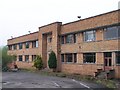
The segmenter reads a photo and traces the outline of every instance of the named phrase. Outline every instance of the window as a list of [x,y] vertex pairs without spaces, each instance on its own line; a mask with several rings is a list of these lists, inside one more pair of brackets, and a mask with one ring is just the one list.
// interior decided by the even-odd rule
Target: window
[[27,49],[28,47],[29,49],[29,42],[27,42],[25,44]]
[[[65,54],[61,54],[61,61],[64,62],[69,62],[76,63],[77,61],[77,53],[69,53]],[[64,59],[64,57],[65,57],[65,58]]]
[[91,31],[87,31],[83,33],[84,37],[84,41],[89,41],[87,42],[91,41],[95,41],[95,31],[93,30]]
[[14,44],[13,47],[14,50],[18,49],[17,48],[17,44]]
[[66,43],[76,43],[76,35],[74,34],[68,34],[70,35],[66,35]]
[[51,43],[52,41],[52,37],[49,37],[48,39],[48,43]]
[[32,55],[32,61],[34,61],[36,57],[36,55]]
[[38,47],[38,40],[36,41],[32,41],[32,48]]
[[19,55],[19,61],[22,61],[22,55]]
[[112,57],[112,52],[105,52],[104,55],[104,57]]
[[109,27],[104,29],[104,38],[105,40],[116,39],[120,37],[120,26],[116,26],[112,27]]
[[29,62],[29,55],[25,55],[25,61],[28,62]]
[[74,63],[78,62],[77,61],[77,55],[78,54],[74,53]]
[[22,49],[22,43],[19,43],[19,49]]
[[61,54],[61,61],[64,62],[64,54]]
[[83,56],[84,63],[95,63],[96,61],[96,54],[94,53],[84,53]]
[[8,50],[12,50],[12,45],[8,45]]
[[72,62],[72,54],[66,54],[66,62]]
[[120,64],[120,51],[119,51],[117,52],[116,53],[116,64]]
[[64,36],[62,36],[61,39],[61,44],[64,44]]

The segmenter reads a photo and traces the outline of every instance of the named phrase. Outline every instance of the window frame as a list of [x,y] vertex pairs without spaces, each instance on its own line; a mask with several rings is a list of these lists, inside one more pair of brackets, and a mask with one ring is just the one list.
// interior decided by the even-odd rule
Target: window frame
[[12,45],[8,45],[8,50],[12,50]]
[[22,49],[23,47],[23,43],[19,43],[19,49]]
[[[23,59],[22,55],[19,55],[18,57],[20,62],[21,61],[23,61]],[[21,59],[22,60],[20,60],[20,59]]]
[[[118,55],[120,57],[120,52],[120,51],[116,51],[118,52],[115,52],[116,60],[115,58],[116,62],[116,65],[120,65],[120,59],[119,60]],[[117,61],[117,59],[118,59],[118,60]],[[119,53],[119,54],[118,54],[118,53]]]
[[[96,53],[83,53],[83,63],[86,64],[96,64]],[[90,60],[90,57],[93,57],[93,61],[91,61],[85,60],[89,57]],[[88,56],[85,55],[89,54],[88,55]],[[90,54],[91,54],[91,55],[90,56]]]
[[[83,34],[83,38],[84,42],[91,42],[96,41],[96,30],[92,30],[88,31],[84,31]],[[93,39],[89,40],[91,39],[85,39],[91,37],[87,35],[91,35],[92,34],[93,38],[92,36]],[[93,32],[91,33],[89,32]]]
[[30,44],[30,42],[25,42],[25,48],[28,49]]
[[29,62],[29,55],[25,55],[25,62]]
[[34,40],[36,41],[32,41],[32,48],[38,48],[39,44],[38,46],[38,40]]
[[[111,27],[106,27],[106,28],[104,28],[103,38],[104,38],[104,40],[113,40],[113,39],[119,39],[120,38],[120,35],[119,35],[120,34],[120,29],[119,28],[120,28],[120,26],[111,26]],[[113,30],[112,28],[117,28],[114,31],[116,31],[117,34],[115,34],[115,32],[114,33],[116,36],[113,37],[108,37],[111,36],[111,34],[109,36],[106,36],[108,30],[109,31],[108,33],[112,33]],[[110,32],[110,30],[112,31]],[[117,30],[117,31],[116,30]]]
[[17,50],[17,44],[14,44],[13,46],[13,50]]

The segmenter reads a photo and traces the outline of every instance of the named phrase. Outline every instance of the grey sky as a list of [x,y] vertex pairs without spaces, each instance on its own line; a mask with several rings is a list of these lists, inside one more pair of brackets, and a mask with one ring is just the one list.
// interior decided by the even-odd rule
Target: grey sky
[[26,34],[28,34],[28,30],[29,31],[33,32],[38,31],[38,27],[51,23],[57,21],[63,22],[63,24],[69,22],[78,20],[77,16],[79,15],[82,16],[82,19],[85,18],[92,16],[94,16],[100,14],[118,9],[118,3],[120,0],[0,0],[0,46],[2,45],[6,45],[7,43],[7,39],[9,39],[12,37],[10,36],[17,37]]

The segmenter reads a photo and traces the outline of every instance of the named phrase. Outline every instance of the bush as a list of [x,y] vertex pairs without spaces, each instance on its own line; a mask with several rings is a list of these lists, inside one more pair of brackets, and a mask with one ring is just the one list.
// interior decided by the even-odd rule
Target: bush
[[[1,47],[0,50],[0,54],[2,54],[0,58],[3,60],[0,61],[1,62],[0,65],[2,62],[2,71],[7,71],[9,69],[8,64],[11,63],[16,60],[16,55],[8,55],[7,52],[8,48],[5,46],[3,47]],[[1,57],[2,57],[3,58],[1,58]]]
[[39,70],[42,69],[43,65],[43,64],[41,56],[37,55],[34,61],[34,67],[37,67],[35,68]]
[[57,65],[57,61],[55,53],[53,51],[49,54],[49,58],[48,63],[50,69],[56,69]]

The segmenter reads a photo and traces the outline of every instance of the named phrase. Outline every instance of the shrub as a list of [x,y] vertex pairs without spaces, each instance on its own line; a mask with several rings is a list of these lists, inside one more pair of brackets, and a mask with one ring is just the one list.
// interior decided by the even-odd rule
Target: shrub
[[41,56],[37,55],[34,61],[34,67],[37,67],[35,68],[39,70],[42,69],[43,65],[43,64]]
[[49,54],[49,58],[48,63],[50,69],[56,69],[57,65],[57,61],[55,53],[53,51]]

